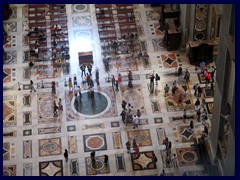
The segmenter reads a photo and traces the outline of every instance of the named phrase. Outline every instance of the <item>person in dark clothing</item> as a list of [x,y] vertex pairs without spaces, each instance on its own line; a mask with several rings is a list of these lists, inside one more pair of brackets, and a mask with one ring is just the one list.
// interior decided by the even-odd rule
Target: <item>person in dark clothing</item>
[[68,161],[68,150],[66,149],[65,148],[64,157],[66,161],[67,163]]
[[164,168],[160,174],[160,176],[165,176],[165,171]]
[[115,83],[116,91],[119,91],[118,85],[118,81],[116,79]]
[[100,85],[99,80],[99,71],[100,70],[96,69],[96,75],[95,73],[96,80],[98,87]]
[[158,85],[158,81],[160,81],[160,76],[156,73],[155,77],[156,85]]
[[91,76],[92,76],[91,71],[92,73],[92,65],[89,63],[87,66],[88,71],[90,75]]
[[104,157],[104,163],[107,168],[108,165],[108,155],[105,154]]
[[32,89],[35,93],[36,91],[36,90],[33,85],[33,81],[31,79],[30,81],[30,92],[32,92]]
[[120,115],[122,116],[122,120],[125,125],[126,122],[126,111],[127,110],[123,109]]
[[58,106],[56,105],[56,101],[54,99],[53,109],[54,117],[57,117],[59,115],[57,114]]
[[83,72],[86,77],[86,75],[85,71],[86,67],[83,63],[80,67],[80,68],[82,72],[81,77],[83,77]]
[[95,163],[95,151],[93,151],[90,153],[91,161],[93,163]]
[[184,80],[185,78],[186,82],[188,82],[190,78],[190,74],[188,70],[187,68],[184,76]]
[[122,100],[122,108],[125,109],[126,109],[127,102],[124,100]]
[[200,107],[197,111],[197,118],[198,122],[200,122],[201,114],[201,109]]
[[131,145],[130,141],[127,141],[126,144],[127,149],[127,153],[130,153]]
[[201,97],[202,91],[202,89],[199,85],[198,87],[198,97]]
[[181,65],[178,69],[178,75],[177,73],[178,77],[182,75],[182,69]]

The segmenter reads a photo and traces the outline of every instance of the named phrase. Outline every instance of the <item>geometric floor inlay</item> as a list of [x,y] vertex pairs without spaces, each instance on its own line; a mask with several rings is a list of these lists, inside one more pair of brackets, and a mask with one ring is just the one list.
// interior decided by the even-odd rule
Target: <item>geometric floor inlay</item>
[[93,134],[87,135],[83,135],[84,148],[84,152],[97,151],[103,150],[107,150],[106,134],[104,133],[100,133],[98,134]]
[[151,151],[146,151],[148,152],[141,152],[137,155],[135,155],[131,154],[131,158],[132,162],[133,171],[144,170],[155,169],[157,168],[156,165],[157,164],[152,161],[153,153],[155,152]]
[[39,162],[39,176],[63,176],[63,167],[62,160],[54,160],[56,161],[51,161]]
[[177,148],[176,151],[178,159],[179,165],[180,166],[186,166],[195,165],[198,159],[197,152],[196,153],[195,149],[191,148]]
[[126,132],[128,133],[128,140],[129,138],[132,142],[133,139],[135,139],[138,146],[140,147],[147,146],[151,146],[152,144],[150,133],[150,130],[146,129],[142,130],[134,131],[130,131]]
[[61,138],[53,138],[49,139],[42,139],[38,140],[39,142],[39,155],[40,157],[47,156],[58,155],[62,154]]
[[86,174],[88,175],[105,174],[110,172],[109,164],[108,162],[107,168],[104,164],[104,156],[95,156],[95,163],[94,165],[91,161],[91,158],[90,157],[86,157],[85,160],[86,170]]

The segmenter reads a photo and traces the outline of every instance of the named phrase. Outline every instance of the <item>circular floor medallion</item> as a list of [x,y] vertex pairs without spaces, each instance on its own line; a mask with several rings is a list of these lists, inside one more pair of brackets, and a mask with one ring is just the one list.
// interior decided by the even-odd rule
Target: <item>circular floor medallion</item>
[[92,93],[91,95],[89,91],[84,91],[83,93],[82,91],[82,96],[80,100],[80,97],[75,97],[72,99],[71,106],[74,112],[75,113],[81,116],[87,117],[88,118],[92,118],[97,117],[105,113],[110,109],[111,101],[109,97],[106,93],[102,92],[93,91],[93,95]]
[[192,152],[188,151],[186,152],[182,155],[182,156],[185,161],[189,162],[193,162],[196,158],[196,154]]
[[81,12],[88,10],[87,9],[87,5],[85,4],[75,4],[73,8],[74,8],[74,11]]

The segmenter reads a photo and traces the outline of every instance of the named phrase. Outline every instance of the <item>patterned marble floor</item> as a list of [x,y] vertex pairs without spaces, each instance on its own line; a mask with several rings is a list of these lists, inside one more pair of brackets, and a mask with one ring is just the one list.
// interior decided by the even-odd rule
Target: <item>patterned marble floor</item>
[[[86,176],[90,175],[119,176],[125,175],[132,176],[157,176],[164,168],[167,175],[180,176],[185,172],[189,175],[205,175],[203,165],[199,164],[196,151],[192,146],[194,137],[200,137],[204,126],[196,120],[194,108],[190,105],[187,111],[187,123],[182,122],[182,110],[175,102],[174,97],[164,97],[164,87],[167,82],[170,86],[175,79],[182,88],[186,87],[190,96],[191,104],[195,102],[196,98],[193,94],[193,85],[197,83],[204,87],[202,80],[195,68],[189,64],[186,54],[177,51],[169,52],[164,49],[161,43],[164,33],[158,30],[159,10],[143,4],[135,5],[134,10],[138,19],[137,24],[141,32],[139,36],[140,44],[143,51],[147,51],[150,57],[150,62],[147,69],[140,60],[136,60],[132,63],[113,62],[110,69],[110,74],[105,73],[101,55],[101,51],[94,4],[70,4],[66,5],[68,24],[71,69],[68,75],[63,75],[62,69],[57,69],[50,65],[45,65],[40,68],[29,70],[25,53],[30,49],[24,40],[23,34],[27,29],[26,5],[11,5],[14,10],[14,14],[4,25],[8,33],[9,43],[4,46],[7,56],[3,69],[3,109],[3,175],[8,176]],[[83,91],[87,91],[87,86],[83,84],[78,65],[78,54],[82,51],[93,51],[94,64],[93,69],[93,75],[98,67],[100,71],[100,86],[94,85],[94,91],[103,95],[107,104],[102,113],[88,115],[77,112],[74,106],[74,96],[65,85],[65,80],[77,74],[78,82]],[[127,125],[123,124],[120,114],[122,110],[121,103],[123,99],[132,104],[134,114],[139,108],[142,114],[139,129],[133,129],[132,124]],[[165,158],[166,154],[163,142],[166,136],[172,143],[172,154],[177,154],[178,168],[166,166]],[[113,91],[111,83],[106,81],[108,75],[118,75],[118,69],[124,78],[119,91]],[[188,68],[191,74],[191,81],[187,84],[174,75],[177,65],[182,65],[184,70]],[[149,76],[152,72],[160,74],[161,79],[157,86],[154,94],[150,94],[149,87]],[[135,138],[141,152],[137,155],[127,153],[125,144],[128,140],[132,141]],[[54,117],[52,107],[52,101],[62,98],[63,110],[58,117]],[[206,109],[211,115],[213,98],[208,88],[205,93]],[[129,90],[127,86],[127,71],[130,67],[133,71],[133,90]],[[52,96],[50,82],[57,81],[57,92],[56,97]],[[31,78],[34,82],[36,92],[29,93],[29,82]],[[96,151],[96,161],[93,166],[90,157],[90,151]],[[69,150],[69,159],[66,163],[63,154],[65,148]],[[188,127],[190,120],[194,120],[194,128],[191,132]],[[104,157],[105,153],[109,158],[108,166],[104,164]],[[154,152],[158,160],[155,164],[152,159]],[[93,102],[89,109],[100,105]],[[211,129],[211,120],[208,121],[209,127]],[[18,81],[22,90],[18,90]]]

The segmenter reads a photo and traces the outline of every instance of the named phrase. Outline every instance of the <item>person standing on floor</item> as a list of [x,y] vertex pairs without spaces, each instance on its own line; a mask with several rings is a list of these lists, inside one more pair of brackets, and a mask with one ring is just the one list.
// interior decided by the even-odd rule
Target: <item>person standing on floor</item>
[[178,167],[177,161],[177,157],[175,153],[174,153],[172,157],[172,163],[173,167]]
[[169,141],[167,150],[167,154],[171,154],[171,151],[172,145],[171,141]]
[[187,83],[190,79],[190,74],[187,68],[184,76],[184,78],[186,81]]
[[127,141],[126,143],[127,153],[130,153],[131,145],[130,141]]
[[100,85],[99,80],[99,71],[100,70],[96,69],[96,75],[95,73],[96,80],[98,87]]
[[165,150],[167,150],[169,145],[169,141],[168,137],[166,137],[163,143],[164,145],[165,143]]
[[137,111],[137,116],[139,120],[140,123],[140,121],[141,113],[139,109]]
[[58,107],[56,104],[56,101],[54,99],[53,104],[53,113],[54,115],[52,116],[57,117],[58,115],[57,113]]
[[202,121],[200,121],[201,117],[201,108],[199,108],[196,113],[197,115],[197,121],[200,122]]
[[194,92],[194,96],[197,96],[198,88],[198,84],[195,84],[193,87]]
[[204,107],[202,114],[202,120],[204,121],[208,119],[207,117],[207,113],[205,108]]
[[169,90],[170,88],[167,83],[165,87],[164,86],[165,93],[165,97],[169,94]]
[[155,154],[156,153],[153,153],[152,160],[152,161],[156,166],[156,164],[158,160]]
[[52,81],[51,84],[52,91],[52,95],[56,95],[56,85],[55,81]]
[[115,84],[116,91],[119,91],[118,85],[118,81],[116,79]]
[[90,75],[91,76],[92,76],[92,72],[91,74],[92,70],[92,65],[89,63],[87,66],[88,71]]
[[155,77],[156,85],[158,85],[158,81],[160,81],[160,76],[156,73]]
[[61,98],[59,98],[58,105],[58,111],[60,115],[60,112],[63,112],[63,107]]
[[198,89],[198,97],[201,97],[202,91],[202,89],[199,84]]
[[85,77],[86,75],[85,71],[86,67],[83,63],[80,67],[80,68],[82,72],[81,77],[83,77],[83,72]]
[[120,73],[118,75],[118,83],[121,89],[122,83],[122,77]]
[[192,120],[191,119],[189,127],[190,131],[192,131],[193,133],[194,129],[194,125]]
[[77,86],[77,78],[75,74],[74,78],[73,82],[74,80],[74,88],[78,87]]
[[133,122],[134,126],[133,129],[138,129],[139,123],[139,119],[135,114],[133,118]]
[[127,110],[123,109],[120,115],[122,116],[122,120],[125,125],[126,123],[126,111]]
[[199,111],[198,110],[200,107],[200,101],[198,97],[195,103],[195,111]]
[[65,149],[64,156],[66,162],[68,162],[68,151],[69,150]]
[[95,163],[95,151],[93,151],[90,153],[91,161],[93,163]]
[[69,89],[69,91],[72,91],[73,90],[73,86],[71,77],[69,77],[68,85]]
[[108,155],[105,154],[104,157],[104,164],[107,168],[108,164]]
[[111,78],[112,85],[113,89],[115,85],[115,78],[113,74],[112,76],[112,80]]
[[160,174],[160,176],[165,176],[165,171],[164,168]]
[[124,100],[122,100],[122,108],[126,110],[126,108],[127,102]]
[[34,81],[30,80],[30,92],[34,91],[35,93],[36,91],[36,89],[34,87],[33,82]]

